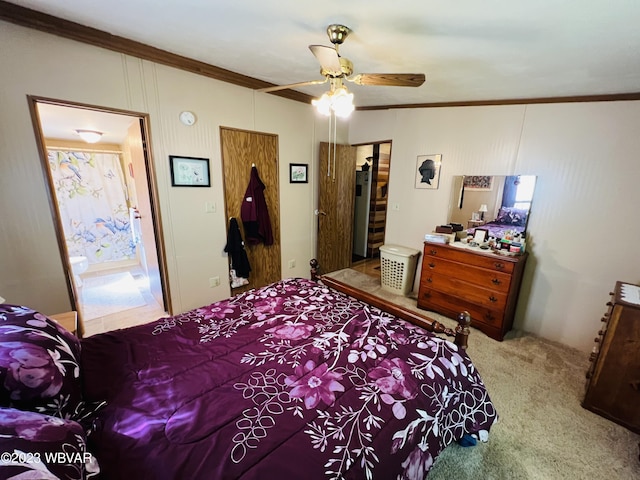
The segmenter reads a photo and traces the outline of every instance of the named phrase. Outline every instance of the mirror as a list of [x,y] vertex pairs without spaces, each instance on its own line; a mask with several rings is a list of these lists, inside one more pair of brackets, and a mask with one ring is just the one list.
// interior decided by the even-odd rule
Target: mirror
[[526,230],[537,177],[533,175],[494,176],[465,176],[455,176],[448,218],[448,222],[461,224],[466,232],[473,235],[476,228],[488,229],[488,235],[499,239],[504,238],[508,231],[512,234],[523,234]]

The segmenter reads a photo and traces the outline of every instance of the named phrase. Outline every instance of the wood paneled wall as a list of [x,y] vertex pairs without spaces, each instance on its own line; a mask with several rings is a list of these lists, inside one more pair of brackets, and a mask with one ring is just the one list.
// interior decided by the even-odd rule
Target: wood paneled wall
[[388,202],[388,189],[390,162],[390,158],[389,154],[380,152],[380,145],[374,145],[373,162],[372,172],[373,172],[371,197],[370,202],[370,209],[367,244],[368,257],[375,257],[379,256],[379,248],[384,244],[385,238],[385,230]]
[[248,285],[232,289],[232,294],[237,294],[252,288],[264,286],[281,279],[280,211],[279,203],[278,144],[277,135],[221,127],[221,143],[224,180],[226,225],[228,230],[229,220],[233,217],[237,218],[243,239],[246,239],[240,215],[241,206],[250,178],[252,166],[254,163],[265,188],[264,192],[272,227],[274,243],[268,246],[261,244],[251,246],[245,242],[245,248],[251,267]]

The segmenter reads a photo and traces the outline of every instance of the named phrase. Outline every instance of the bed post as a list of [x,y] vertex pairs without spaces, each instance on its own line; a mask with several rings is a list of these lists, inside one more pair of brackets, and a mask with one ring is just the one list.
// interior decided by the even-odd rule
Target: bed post
[[468,338],[470,331],[471,318],[469,313],[466,311],[464,311],[459,314],[457,318],[458,324],[455,329],[455,343],[460,349],[466,350],[468,343]]
[[310,272],[310,276],[311,280],[316,281],[318,281],[319,277],[318,276],[319,264],[316,258],[312,259],[311,259],[309,263],[311,268]]

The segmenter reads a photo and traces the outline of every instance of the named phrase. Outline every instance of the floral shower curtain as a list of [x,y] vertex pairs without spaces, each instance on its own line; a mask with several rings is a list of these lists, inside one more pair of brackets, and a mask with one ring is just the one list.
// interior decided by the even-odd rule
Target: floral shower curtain
[[125,182],[118,153],[99,153],[48,149],[48,161],[54,183],[59,210],[70,256],[86,256],[91,264],[135,258],[135,246],[131,234]]

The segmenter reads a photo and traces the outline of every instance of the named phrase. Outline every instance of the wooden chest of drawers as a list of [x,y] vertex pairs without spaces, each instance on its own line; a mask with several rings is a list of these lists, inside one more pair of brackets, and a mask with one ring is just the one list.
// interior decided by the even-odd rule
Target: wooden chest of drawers
[[511,329],[527,254],[515,256],[502,256],[489,251],[429,243],[425,242],[418,300],[418,307],[443,314],[455,319],[461,311],[466,310],[471,315],[472,325],[496,340],[502,340],[505,333]]
[[640,434],[640,305],[625,301],[622,295],[622,289],[625,285],[634,288],[638,286],[617,282],[610,302],[607,303],[608,309],[602,318],[603,326],[595,340],[596,345],[591,356],[591,364],[587,374],[587,389],[581,406]]

